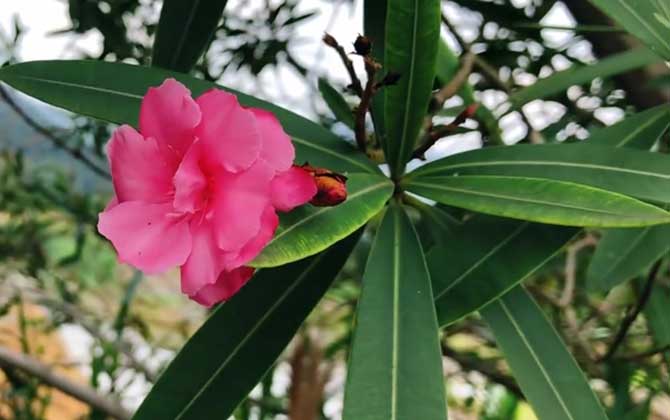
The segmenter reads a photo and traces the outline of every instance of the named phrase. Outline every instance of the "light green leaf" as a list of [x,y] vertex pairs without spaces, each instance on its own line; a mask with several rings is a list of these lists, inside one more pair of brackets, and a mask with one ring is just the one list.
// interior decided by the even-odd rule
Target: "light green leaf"
[[598,245],[587,270],[587,285],[589,289],[594,290],[606,291],[623,282],[632,279],[646,270],[657,260],[670,250],[670,225],[651,226],[641,229],[614,229],[605,231]]
[[394,204],[388,208],[377,233],[363,277],[362,291],[357,310],[357,321],[349,364],[349,369],[345,394],[343,420],[403,420],[407,419],[446,420],[447,416],[440,347],[438,341],[438,331],[429,277],[420,243],[408,217],[398,205]]
[[[378,63],[382,65],[381,74],[385,74],[389,70],[384,66],[385,50],[385,26],[388,4],[388,0],[364,0],[363,5],[363,17],[364,35],[368,37],[372,42],[372,55]],[[372,119],[374,123],[376,134],[382,145],[386,142],[384,115],[386,89],[380,89],[374,96],[372,102]]]
[[600,145],[614,147],[627,147],[645,150],[650,149],[660,138],[667,130],[670,125],[670,107],[667,105],[662,105],[628,117],[615,125],[594,131],[586,141],[586,144],[593,145]]
[[329,84],[327,80],[323,78],[319,78],[318,85],[319,90],[324,100],[333,114],[335,115],[336,119],[353,129],[354,125],[354,117],[351,108],[342,95],[334,88]]
[[220,20],[227,1],[223,0],[196,0],[192,1],[174,0],[164,0],[157,29],[152,60],[152,65],[172,70],[188,73],[196,63],[213,37]]
[[350,234],[362,226],[372,217],[379,212],[390,197],[393,191],[393,184],[386,178],[381,176],[362,174],[352,174],[347,181],[348,196],[345,202],[333,207],[315,207],[306,205],[284,214],[280,215],[280,226],[274,237],[263,250],[261,254],[249,264],[255,267],[269,267],[276,266],[301,259],[319,252]]
[[521,286],[517,286],[501,298],[482,309],[480,313],[494,333],[496,340],[523,392],[528,399],[537,415],[543,420],[606,420],[607,416],[576,362],[567,349],[559,336],[536,303]]
[[670,20],[670,5],[667,4],[667,0],[589,0],[595,5],[626,29],[627,31],[636,36],[644,42],[655,52],[667,60],[670,60],[670,29],[665,22]]
[[[531,101],[550,97],[566,90],[572,86],[588,83],[597,78],[606,78],[655,63],[661,61],[657,55],[646,49],[635,49],[607,57],[593,64],[577,66],[555,73],[511,94],[509,98],[513,105],[518,108]],[[603,0],[608,2],[613,0]]]
[[388,71],[398,72],[401,76],[397,85],[388,87],[386,94],[385,117],[387,140],[384,144],[385,155],[393,176],[397,177],[404,172],[405,165],[414,150],[428,107],[435,75],[435,65],[440,32],[440,0],[389,0],[386,21],[385,54],[384,63]]
[[468,176],[424,177],[413,179],[406,187],[410,191],[442,203],[488,214],[544,223],[571,226],[614,227],[628,227],[652,225],[670,222],[670,214],[659,208],[623,195],[579,184],[544,179],[500,176]]
[[476,175],[487,175],[540,178],[572,182],[591,186],[654,202],[670,203],[670,156],[627,148],[616,148],[585,144],[572,145],[554,144],[544,145],[521,145],[485,148],[450,156],[430,163],[407,175],[409,179],[432,177],[445,178],[449,176]]
[[133,420],[228,418],[236,407],[262,378],[289,342],[298,328],[322,297],[345,262],[360,235],[356,233],[318,256],[277,268],[259,271],[232,299],[218,307],[205,323],[187,343],[159,379],[134,416]]
[[274,113],[282,123],[284,129],[293,139],[297,154],[296,160],[301,163],[308,160],[313,165],[326,167],[341,172],[362,172],[379,173],[378,168],[365,157],[325,128],[290,111],[233,90],[179,73],[153,68],[98,61],[34,61],[0,68],[0,80],[29,95],[46,102],[73,112],[116,123],[137,124],[141,99],[149,87],[159,85],[167,78],[174,78],[185,84],[196,97],[208,89],[220,88],[236,94],[242,105],[266,109]]
[[575,228],[565,228],[501,218],[479,215],[467,221],[455,234],[451,232],[450,243],[433,248],[426,256],[430,272],[439,324],[443,326],[454,322],[498,298],[532,274],[556,254],[579,230]]

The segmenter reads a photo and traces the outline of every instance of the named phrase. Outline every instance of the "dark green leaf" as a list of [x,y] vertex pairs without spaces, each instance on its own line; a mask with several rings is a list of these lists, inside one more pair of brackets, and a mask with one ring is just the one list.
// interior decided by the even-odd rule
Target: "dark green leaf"
[[175,0],[164,0],[155,40],[152,64],[167,69],[188,73],[205,51],[217,28],[227,1],[223,0],[195,0],[191,1]]
[[667,310],[670,306],[670,286],[666,283],[658,282],[654,288],[650,296],[648,304],[645,306],[644,313],[653,336],[655,346],[659,348],[663,347],[670,346],[670,311]]
[[298,162],[308,161],[313,165],[326,167],[341,172],[365,172],[378,173],[378,169],[361,154],[326,129],[288,110],[218,85],[181,74],[160,69],[97,61],[69,61],[60,60],[29,62],[6,67],[0,69],[0,80],[27,94],[51,104],[84,115],[116,123],[137,124],[141,99],[149,87],[159,85],[167,78],[173,77],[186,85],[196,96],[211,88],[221,88],[236,94],[242,105],[267,109],[278,117],[287,133],[293,138]]
[[354,125],[354,117],[351,108],[342,95],[323,78],[319,78],[318,85],[319,90],[322,96],[332,113],[335,115],[336,119],[353,129]]
[[[363,19],[364,33],[372,42],[372,55],[377,62],[382,65],[382,74],[384,74],[389,70],[384,66],[385,46],[385,24],[387,12],[388,0],[364,0],[363,7]],[[374,122],[376,134],[383,145],[386,141],[385,132],[384,111],[385,105],[386,89],[381,89],[374,95],[372,103],[372,118]]]
[[666,131],[670,125],[670,107],[666,105],[662,105],[631,116],[612,126],[598,130],[592,133],[587,140],[585,144],[596,145],[600,145],[614,147],[627,147],[645,150],[649,150],[660,138]]
[[474,216],[452,235],[450,243],[433,249],[426,255],[432,282],[439,325],[447,325],[475,311],[499,297],[529,276],[551,259],[579,230],[574,228],[561,228],[540,224],[486,216]]
[[501,298],[482,309],[480,313],[493,331],[497,342],[522,390],[530,402],[538,416],[543,420],[606,420],[607,416],[576,362],[567,349],[559,336],[536,303],[521,286],[517,286]]
[[347,181],[348,197],[343,203],[332,207],[323,207],[303,206],[280,216],[280,227],[274,237],[266,246],[261,254],[249,264],[256,267],[269,267],[276,266],[301,259],[319,252],[350,234],[362,226],[372,217],[380,211],[391,196],[393,191],[393,184],[385,177],[368,174],[352,174]]
[[575,183],[544,179],[502,176],[483,176],[468,175],[464,176],[424,177],[413,178],[406,186],[409,191],[445,204],[494,215],[544,223],[571,226],[616,227],[628,227],[652,225],[670,222],[670,214],[657,207],[620,194]]
[[134,416],[134,420],[179,419],[189,419],[228,418],[235,408],[261,379],[292,338],[299,326],[322,297],[341,268],[358,239],[359,234],[355,234],[317,256],[278,268],[262,270],[230,300],[219,307],[188,342],[160,378]]
[[440,0],[389,0],[386,21],[385,54],[384,63],[387,69],[402,75],[397,85],[388,87],[386,94],[385,117],[387,140],[384,144],[385,155],[393,175],[398,176],[404,172],[405,165],[414,150],[428,107],[435,74],[435,65],[440,33]]
[[378,230],[363,277],[363,286],[357,310],[357,321],[346,387],[343,419],[348,420],[393,420],[406,419],[443,420],[447,418],[440,348],[438,341],[438,331],[429,277],[420,243],[408,217],[400,207],[394,204],[389,207]]

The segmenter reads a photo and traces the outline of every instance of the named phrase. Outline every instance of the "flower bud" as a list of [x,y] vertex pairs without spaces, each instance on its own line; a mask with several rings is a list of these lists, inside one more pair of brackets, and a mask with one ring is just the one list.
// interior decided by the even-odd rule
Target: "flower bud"
[[315,180],[317,188],[317,192],[310,202],[312,205],[320,207],[329,206],[334,206],[339,204],[346,200],[347,196],[346,182],[347,180],[346,176],[323,168],[316,168],[306,164],[301,167],[311,173]]
[[369,38],[365,36],[359,35],[356,39],[353,45],[355,50],[356,54],[363,56],[367,56],[371,51],[372,43]]
[[339,45],[336,39],[331,35],[327,33],[325,33],[322,39],[325,44],[333,48],[337,48]]

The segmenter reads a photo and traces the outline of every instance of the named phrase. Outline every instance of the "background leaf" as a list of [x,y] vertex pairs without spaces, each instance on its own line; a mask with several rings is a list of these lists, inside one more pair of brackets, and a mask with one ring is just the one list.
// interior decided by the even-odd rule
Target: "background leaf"
[[544,223],[572,226],[617,227],[651,225],[670,222],[670,214],[659,208],[623,195],[579,184],[545,179],[499,176],[467,176],[423,177],[414,178],[406,185],[409,191],[445,204],[494,215]]
[[663,105],[635,114],[626,118],[620,122],[612,126],[597,130],[591,133],[585,144],[592,145],[600,145],[614,147],[625,147],[648,150],[656,143],[667,130],[670,125],[670,107],[667,105]]
[[0,80],[27,94],[51,104],[73,112],[111,122],[137,125],[141,99],[149,87],[159,85],[167,78],[174,78],[185,84],[195,97],[212,88],[220,88],[236,94],[242,105],[266,109],[274,113],[281,122],[285,131],[292,137],[297,154],[296,159],[300,163],[307,161],[314,165],[326,167],[341,172],[362,172],[379,173],[378,169],[365,157],[325,128],[292,112],[269,103],[227,88],[182,74],[160,69],[97,61],[34,61],[0,68]]
[[189,72],[204,52],[212,38],[217,28],[227,1],[223,0],[195,0],[191,1],[175,0],[164,0],[156,35],[152,60],[152,65],[185,73]]
[[586,419],[590,420],[607,419],[602,407],[577,364],[552,326],[545,317],[541,309],[521,286],[517,286],[498,300],[483,308],[480,313],[492,330],[497,342],[512,370],[522,390],[530,402],[538,416],[543,420]]
[[447,416],[438,331],[429,276],[420,243],[409,219],[401,207],[392,203],[386,212],[376,235],[363,277],[363,284],[357,311],[357,318],[346,386],[343,419],[348,420],[394,420],[409,419],[446,420]]
[[393,192],[393,185],[386,177],[362,174],[352,174],[347,181],[348,198],[342,203],[332,207],[317,207],[306,205],[289,212],[280,215],[280,226],[272,240],[268,243],[259,256],[249,264],[255,267],[267,267],[276,266],[301,259],[321,251],[355,231],[381,210]]
[[142,404],[133,418],[137,420],[210,418],[214,412],[217,418],[227,418],[235,408],[261,379],[292,338],[298,328],[324,294],[350,254],[360,235],[354,234],[317,256],[275,269],[261,270],[229,301],[219,306],[206,322],[187,343],[162,375]]
[[335,116],[337,120],[345,124],[349,127],[353,129],[354,125],[354,117],[351,108],[342,95],[334,88],[329,84],[327,80],[323,78],[319,78],[318,85],[319,90],[323,98],[331,111]]
[[[382,65],[382,74],[384,74],[389,70],[384,66],[385,50],[386,16],[387,16],[388,0],[364,0],[363,5],[363,21],[364,35],[368,37],[372,42],[372,55],[377,62]],[[386,132],[384,116],[386,89],[380,89],[374,96],[372,102],[372,117],[374,122],[376,134],[383,145],[386,141]]]
[[393,176],[399,176],[402,172],[413,151],[427,111],[435,74],[436,57],[440,33],[440,0],[389,0],[386,21],[385,53],[384,64],[388,70],[399,73],[401,77],[397,84],[388,88],[386,94],[385,117],[387,140],[384,144],[385,155]]

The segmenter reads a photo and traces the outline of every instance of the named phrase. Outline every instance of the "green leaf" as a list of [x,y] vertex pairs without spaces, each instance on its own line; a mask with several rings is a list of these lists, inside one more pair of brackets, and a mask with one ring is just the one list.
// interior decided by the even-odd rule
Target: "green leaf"
[[423,177],[414,179],[407,185],[407,190],[442,203],[488,214],[543,223],[571,226],[613,227],[629,227],[651,225],[670,222],[670,214],[659,208],[620,194],[579,184],[543,179],[501,176],[468,176]]
[[646,270],[657,260],[670,250],[670,225],[661,225],[637,229],[614,229],[605,231],[598,245],[587,270],[587,285],[590,290],[606,291],[623,282],[632,279]]
[[496,299],[528,277],[550,260],[579,230],[575,228],[565,228],[501,218],[479,215],[469,220],[451,236],[451,243],[436,247],[427,254],[427,260],[432,282],[438,321],[441,326],[448,325],[473,312]]
[[631,116],[612,126],[597,130],[591,133],[585,144],[594,145],[600,145],[614,147],[626,147],[647,150],[653,146],[667,130],[670,125],[670,107],[667,105],[662,105]]
[[343,203],[332,207],[323,207],[303,206],[280,216],[280,226],[274,237],[255,260],[249,264],[255,267],[267,267],[276,266],[301,259],[319,252],[350,234],[362,226],[372,217],[380,211],[391,196],[393,191],[393,185],[386,177],[364,174],[352,174],[347,181],[348,197]]
[[354,117],[351,108],[342,95],[323,78],[319,78],[318,85],[319,90],[322,96],[332,113],[335,115],[336,119],[353,129],[354,127]]
[[450,176],[475,175],[488,175],[539,178],[579,183],[631,196],[643,200],[670,204],[670,156],[625,148],[616,148],[585,144],[570,145],[554,144],[544,145],[521,145],[484,148],[447,157],[430,163],[409,174],[406,178],[415,179],[433,177],[444,179]]
[[308,161],[313,165],[325,167],[341,172],[362,172],[379,173],[378,169],[365,157],[325,128],[290,111],[233,90],[179,73],[153,68],[98,61],[34,61],[0,68],[0,80],[29,95],[56,106],[84,115],[115,123],[137,124],[141,99],[149,87],[159,85],[167,78],[174,78],[185,84],[196,96],[212,88],[220,88],[236,94],[242,105],[263,108],[273,112],[281,122],[286,132],[293,138],[298,162]]
[[388,71],[398,72],[401,76],[397,85],[388,87],[386,94],[385,117],[387,140],[384,144],[385,155],[393,176],[397,177],[404,172],[405,165],[414,150],[428,107],[435,74],[435,65],[440,33],[440,0],[389,0],[386,21],[385,54],[384,63]]
[[393,204],[388,209],[377,232],[363,277],[362,291],[357,310],[357,322],[349,364],[349,370],[345,392],[343,420],[396,420],[403,419],[446,420],[447,416],[440,347],[438,341],[438,331],[429,277],[421,246],[409,218],[398,205]]
[[[363,19],[364,33],[372,42],[372,55],[378,63],[382,65],[382,74],[384,74],[389,70],[384,66],[385,46],[385,26],[388,4],[388,0],[364,0],[363,5]],[[386,89],[380,89],[374,96],[372,102],[372,119],[374,123],[376,134],[382,145],[386,142],[384,116]]]
[[[646,49],[637,49],[610,56],[593,64],[577,66],[555,73],[511,94],[509,98],[513,105],[518,108],[531,101],[550,97],[566,90],[572,86],[586,84],[597,78],[606,78],[655,63],[661,60],[656,54]],[[613,0],[603,0],[608,2]]]
[[[655,346],[659,348],[667,346],[670,346],[670,311],[667,310],[670,306],[670,288],[667,284],[658,282],[655,286],[650,296],[648,304],[645,306],[644,313],[653,336]],[[667,357],[668,352],[666,352],[666,361]]]
[[480,313],[494,333],[496,341],[526,397],[542,420],[573,420],[586,419],[591,420],[608,419],[602,407],[576,362],[567,349],[559,336],[536,303],[521,286],[517,286],[501,298],[482,309]]
[[214,35],[217,28],[227,1],[223,0],[196,0],[192,1],[174,0],[164,0],[157,29],[152,60],[152,65],[172,70],[188,73],[196,63],[205,50]]
[[667,22],[670,21],[670,7],[665,0],[646,0],[642,1],[634,0],[589,0],[625,28],[627,31],[636,36],[644,42],[655,52],[666,59],[670,61],[670,27]]
[[157,382],[134,416],[133,420],[178,419],[205,419],[214,417],[224,419],[229,417],[235,408],[261,379],[292,338],[298,328],[322,297],[345,262],[360,235],[355,234],[315,257],[277,268],[259,271],[232,299],[218,307],[205,323],[186,344]]

